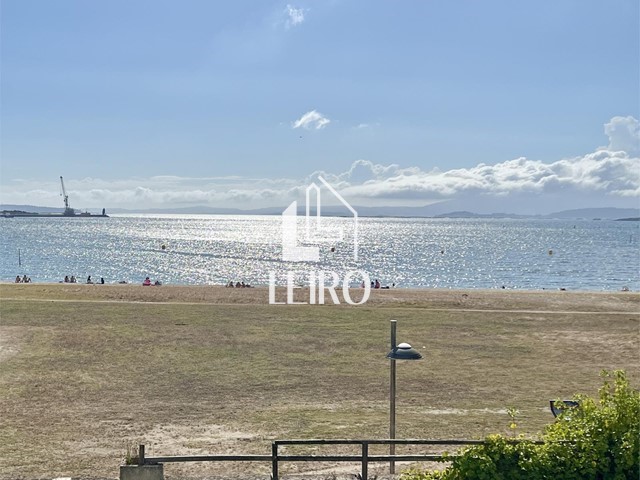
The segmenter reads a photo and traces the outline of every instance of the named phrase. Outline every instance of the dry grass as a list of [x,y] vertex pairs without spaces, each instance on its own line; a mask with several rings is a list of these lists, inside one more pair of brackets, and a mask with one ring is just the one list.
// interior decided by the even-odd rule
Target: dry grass
[[[570,292],[554,290],[538,291],[497,290],[392,289],[388,290],[372,290],[367,306],[433,308],[457,308],[472,309],[582,311],[625,311],[637,313],[640,309],[640,295],[633,293],[597,292]],[[218,286],[177,286],[145,287],[133,285],[35,284],[6,284],[0,284],[3,299],[12,299],[106,301],[168,303],[205,303],[214,304],[263,305],[268,303],[268,291],[267,287],[246,289],[225,288]],[[308,289],[297,289],[295,301],[309,301]],[[280,302],[287,300],[284,289],[278,288],[276,300]],[[356,289],[352,295],[355,302],[360,298],[361,289]],[[343,304],[340,288],[337,292]],[[327,298],[327,305],[332,302]]]
[[[117,466],[129,441],[146,443],[150,454],[269,453],[269,439],[388,437],[388,319],[398,319],[399,339],[409,341],[426,355],[424,361],[398,363],[398,435],[407,438],[477,438],[491,432],[505,432],[508,420],[504,407],[515,406],[520,410],[519,433],[534,434],[552,419],[547,406],[549,398],[567,397],[576,392],[596,393],[599,369],[626,369],[634,385],[640,381],[638,369],[640,294],[629,293],[518,292],[508,291],[375,291],[369,303],[361,307],[266,305],[267,289],[227,289],[219,287],[165,287],[4,284],[0,288],[0,479],[69,476],[117,477]],[[166,474],[202,476],[231,471],[267,472],[268,465],[191,464],[165,466]],[[317,465],[284,465],[285,472],[322,468]],[[30,464],[33,451],[42,459]]]

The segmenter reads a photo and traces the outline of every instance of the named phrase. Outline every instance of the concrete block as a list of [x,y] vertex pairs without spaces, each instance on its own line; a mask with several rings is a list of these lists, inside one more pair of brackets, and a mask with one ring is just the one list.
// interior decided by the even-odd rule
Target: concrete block
[[120,465],[120,480],[164,480],[163,464],[156,464],[154,465],[145,465],[141,466],[133,465]]

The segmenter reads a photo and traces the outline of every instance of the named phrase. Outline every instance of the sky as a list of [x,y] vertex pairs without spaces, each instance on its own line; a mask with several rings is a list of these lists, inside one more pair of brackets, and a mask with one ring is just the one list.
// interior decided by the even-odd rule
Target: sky
[[288,205],[320,173],[354,205],[425,205],[442,202],[478,212],[548,213],[568,208],[640,205],[640,9],[638,0],[450,1],[314,0],[294,1],[126,0],[97,1],[1,0],[1,60],[0,203],[61,206],[59,178],[62,174],[74,208],[171,208],[198,205],[243,208]]

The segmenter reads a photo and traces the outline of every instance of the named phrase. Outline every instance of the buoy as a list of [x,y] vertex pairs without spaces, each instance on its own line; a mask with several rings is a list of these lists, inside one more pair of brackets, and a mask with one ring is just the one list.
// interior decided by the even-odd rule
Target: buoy
[[553,250],[549,250],[548,253],[549,255],[553,255]]
[[161,248],[162,250],[166,250],[166,245],[164,244],[162,244]]
[[333,252],[335,252],[335,247],[331,247],[330,251]]

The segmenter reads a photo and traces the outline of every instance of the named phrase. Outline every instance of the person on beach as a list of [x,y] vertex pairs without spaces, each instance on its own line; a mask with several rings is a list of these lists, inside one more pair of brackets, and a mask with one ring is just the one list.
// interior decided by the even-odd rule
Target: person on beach
[[94,283],[91,278],[91,275],[89,275],[86,282],[88,284],[94,284]]
[[142,284],[144,286],[150,286],[151,284],[150,278],[148,277],[146,277]]
[[25,274],[22,279],[22,283],[29,283],[30,279],[28,278],[26,274]]
[[17,275],[15,281],[15,283],[22,283],[22,281],[19,275]]
[[70,283],[76,283],[77,281],[75,276],[73,274],[70,279]]
[[100,280],[100,284],[104,285],[105,283],[105,281],[103,277],[101,277]]
[[380,289],[381,285],[378,279],[376,279],[375,282],[375,284],[374,288],[376,289]]
[[70,280],[69,279],[68,275],[65,275],[64,279],[64,283],[69,283]]

